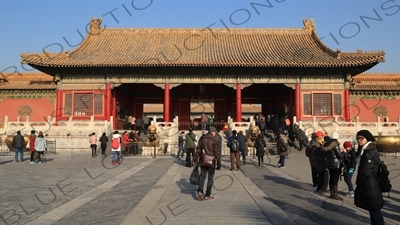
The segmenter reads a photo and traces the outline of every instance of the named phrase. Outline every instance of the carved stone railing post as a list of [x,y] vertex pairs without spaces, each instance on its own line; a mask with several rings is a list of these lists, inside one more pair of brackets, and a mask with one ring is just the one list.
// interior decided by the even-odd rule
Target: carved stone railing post
[[356,127],[356,131],[357,133],[360,129],[360,125],[359,116],[356,117],[356,123],[355,121],[356,125],[355,123]]
[[90,116],[89,129],[93,131],[94,131],[94,116],[92,116],[94,115]]
[[[5,116],[4,123],[4,128],[7,132],[9,126],[8,125],[8,116]],[[400,117],[399,118],[400,120]]]
[[312,118],[312,125],[316,132],[317,131],[319,130],[318,124],[316,120],[316,118],[314,115]]
[[30,129],[30,120],[29,116],[26,116],[26,120],[25,125],[26,132],[29,132],[28,134],[30,134],[30,131],[29,133]]
[[376,132],[381,133],[382,131],[382,124],[380,120],[380,116],[377,116],[377,123]]
[[73,116],[71,115],[68,120],[68,125],[67,123],[68,129],[68,134],[71,134],[72,130],[72,122]]

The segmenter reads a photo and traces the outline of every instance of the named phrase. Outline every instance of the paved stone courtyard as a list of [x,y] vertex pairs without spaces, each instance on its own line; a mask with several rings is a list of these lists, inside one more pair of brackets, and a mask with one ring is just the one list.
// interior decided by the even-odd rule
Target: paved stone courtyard
[[[0,224],[27,224],[31,225],[58,224],[148,224],[152,225],[165,224],[270,224],[278,225],[293,224],[369,224],[368,212],[355,207],[352,198],[343,197],[344,201],[331,200],[325,196],[316,195],[312,192],[310,168],[303,151],[292,150],[287,160],[285,169],[276,168],[277,157],[268,155],[264,158],[266,167],[258,167],[256,161],[249,156],[248,165],[242,165],[242,171],[229,171],[230,164],[228,158],[224,156],[222,169],[216,172],[213,193],[215,199],[210,201],[197,201],[195,194],[196,186],[190,185],[188,180],[191,170],[171,157],[160,157],[156,159],[143,157],[126,157],[120,166],[112,167],[111,157],[100,157],[92,158],[89,151],[61,152],[57,154],[46,154],[47,163],[31,165],[26,154],[26,162],[15,163],[12,156],[0,156]],[[385,197],[386,204],[383,210],[386,225],[400,224],[400,171],[399,166],[400,160],[392,157],[382,157],[391,171],[390,177],[394,188],[389,198]],[[342,196],[348,191],[343,180],[339,184]]]

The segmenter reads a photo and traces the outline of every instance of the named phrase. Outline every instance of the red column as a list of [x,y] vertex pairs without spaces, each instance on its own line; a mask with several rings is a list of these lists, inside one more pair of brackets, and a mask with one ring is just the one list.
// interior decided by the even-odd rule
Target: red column
[[165,83],[164,94],[164,104],[163,109],[164,113],[163,118],[164,116],[164,122],[170,122],[170,94],[169,83]]
[[112,107],[113,105],[112,110],[113,108],[112,113],[113,119],[112,123],[113,121],[113,126],[115,130],[118,129],[117,125],[117,121],[116,104],[116,96],[115,89],[113,89],[113,95],[111,100],[111,89],[110,92],[110,103],[112,100]]
[[236,85],[236,122],[242,122],[242,108],[241,97],[242,99],[241,94],[241,85],[242,84],[238,83]]
[[300,92],[300,85],[301,84],[297,83],[295,85],[295,106],[296,120],[299,121],[301,117],[301,106],[300,101],[301,97]]
[[[60,90],[57,90],[56,95],[56,122],[60,121],[60,119],[62,115],[63,111],[62,104],[62,95]],[[68,116],[70,116],[69,114]]]
[[107,121],[110,121],[111,105],[111,101],[113,100],[111,94],[111,92],[110,83],[106,83],[105,90],[105,117]]
[[349,90],[347,89],[345,90],[344,91],[344,101],[345,107],[344,105],[345,113],[344,111],[345,115],[344,114],[346,121],[346,122],[350,122],[350,97]]

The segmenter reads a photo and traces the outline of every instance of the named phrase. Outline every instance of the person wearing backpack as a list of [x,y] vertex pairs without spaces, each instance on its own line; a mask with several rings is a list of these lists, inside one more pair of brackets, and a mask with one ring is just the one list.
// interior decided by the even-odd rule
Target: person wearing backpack
[[344,174],[344,179],[347,185],[349,190],[349,194],[345,195],[348,197],[354,197],[354,191],[352,181],[352,177],[356,168],[356,153],[352,145],[349,141],[347,141],[343,143],[344,151],[342,154],[342,157],[345,165],[346,171]]
[[367,130],[361,130],[357,132],[356,139],[358,143],[358,148],[356,154],[356,159],[358,166],[358,172],[356,180],[356,187],[355,191],[354,202],[356,206],[364,209],[369,211],[371,224],[374,225],[384,225],[384,219],[382,214],[381,209],[384,205],[383,197],[378,181],[377,177],[379,166],[380,160],[378,152],[376,146],[375,139],[371,133]]
[[231,172],[234,168],[235,161],[236,159],[236,167],[237,171],[240,171],[240,149],[243,149],[243,144],[239,137],[237,137],[237,131],[235,130],[232,131],[232,135],[228,140],[227,145],[230,149],[230,153],[231,169],[230,168]]
[[118,130],[114,131],[112,138],[111,148],[112,152],[112,163],[114,166],[117,165],[121,164],[120,160],[121,148],[122,138],[118,131],[116,131]]
[[260,133],[257,137],[257,139],[255,141],[255,145],[254,145],[256,149],[256,155],[258,158],[258,164],[259,168],[261,166],[265,167],[264,166],[263,158],[265,154],[265,150],[266,144],[264,140],[262,135]]

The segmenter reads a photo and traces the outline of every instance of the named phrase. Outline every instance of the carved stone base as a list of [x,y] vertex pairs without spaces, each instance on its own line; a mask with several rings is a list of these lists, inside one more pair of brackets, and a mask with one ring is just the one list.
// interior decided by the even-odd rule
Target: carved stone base
[[142,151],[142,156],[154,156],[154,148],[156,151],[156,155],[164,155],[163,149],[162,146],[150,147],[143,146],[142,148],[143,152]]

